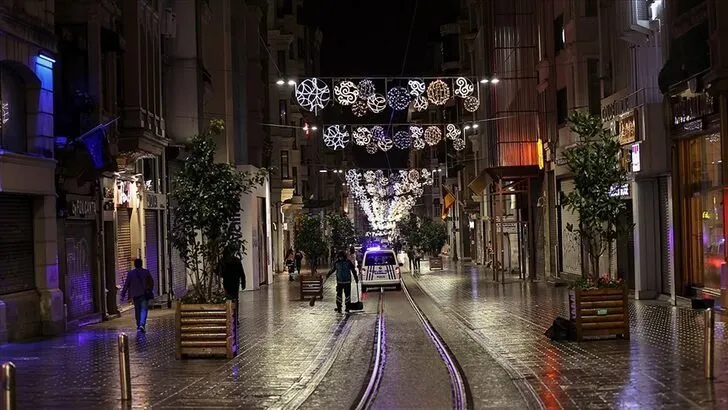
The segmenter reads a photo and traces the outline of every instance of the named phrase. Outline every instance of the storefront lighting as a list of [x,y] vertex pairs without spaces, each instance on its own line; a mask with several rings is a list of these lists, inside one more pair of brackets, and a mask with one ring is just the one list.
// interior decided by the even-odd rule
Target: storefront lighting
[[282,79],[278,79],[276,82],[277,85],[281,86],[285,84],[285,81]]
[[473,130],[474,129],[475,129],[479,128],[479,124],[475,123],[472,125]]
[[40,52],[38,56],[41,59],[52,64],[56,64],[56,60],[48,55],[44,53]]
[[315,131],[319,128],[316,126],[312,126],[311,129],[313,131]]
[[326,169],[321,169],[320,168],[319,173],[326,173],[329,171]]
[[291,79],[289,80],[288,80],[287,84],[290,86],[294,86],[296,85],[296,81],[295,81]]
[[484,78],[480,80],[480,83],[483,84],[487,84],[489,81],[489,79],[485,78]]

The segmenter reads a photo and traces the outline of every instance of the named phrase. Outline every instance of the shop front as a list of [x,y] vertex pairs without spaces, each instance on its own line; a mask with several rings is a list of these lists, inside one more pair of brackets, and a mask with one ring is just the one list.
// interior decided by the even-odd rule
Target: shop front
[[[134,259],[142,257],[139,236],[142,227],[140,215],[140,200],[139,195],[140,189],[139,184],[134,177],[126,178],[122,175],[115,182],[115,213],[116,273],[115,281],[117,291],[123,288],[128,272],[132,269]],[[116,302],[120,311],[130,309],[129,300],[122,300],[120,292],[118,292]]]
[[151,272],[154,279],[154,294],[158,296],[161,295],[160,289],[167,289],[168,279],[165,267],[165,254],[164,227],[166,203],[166,195],[148,191],[144,192],[144,225],[145,241],[144,243],[145,267]]
[[722,157],[723,143],[721,133],[717,101],[707,93],[694,94],[687,90],[671,96],[672,127],[671,132],[676,148],[676,193],[675,197],[676,243],[682,244],[678,249],[678,268],[676,272],[679,286],[678,293],[684,297],[719,296],[722,288],[726,288],[725,263],[724,189]]

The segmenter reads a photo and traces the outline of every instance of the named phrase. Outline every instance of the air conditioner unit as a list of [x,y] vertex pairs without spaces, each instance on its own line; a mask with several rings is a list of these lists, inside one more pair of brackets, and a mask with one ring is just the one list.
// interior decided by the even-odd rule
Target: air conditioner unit
[[162,35],[166,38],[176,38],[176,30],[177,26],[176,21],[176,15],[171,8],[167,8],[164,14],[162,28]]

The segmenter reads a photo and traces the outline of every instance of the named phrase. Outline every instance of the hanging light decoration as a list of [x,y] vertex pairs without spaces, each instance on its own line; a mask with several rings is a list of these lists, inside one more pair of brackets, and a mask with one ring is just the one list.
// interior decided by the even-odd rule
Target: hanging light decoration
[[355,129],[352,134],[355,144],[359,146],[367,146],[372,140],[372,133],[367,127],[360,126]]
[[420,112],[422,112],[428,109],[429,105],[429,103],[426,97],[422,95],[416,97],[415,98],[412,103],[412,107],[415,111]]
[[362,117],[366,115],[368,111],[368,109],[366,101],[362,100],[357,100],[352,106],[352,114],[357,117]]
[[451,96],[449,87],[444,81],[440,80],[436,80],[431,82],[427,88],[427,97],[429,101],[433,104],[438,105],[445,105]]
[[367,145],[366,146],[366,152],[369,154],[376,154],[378,151],[378,147],[376,143],[372,142]]
[[474,91],[474,86],[472,81],[464,77],[459,77],[455,80],[454,95],[455,95],[461,98],[465,98],[471,95]]
[[374,93],[367,98],[367,105],[370,110],[374,113],[379,113],[383,111],[386,107],[387,103],[386,99],[383,95],[378,93]]
[[463,99],[463,106],[465,110],[469,112],[473,112],[477,111],[480,105],[480,102],[478,98],[474,96],[469,96]]
[[461,151],[466,148],[466,143],[464,138],[458,138],[460,137],[452,139],[453,143],[453,146],[456,151]]
[[334,90],[334,94],[339,104],[346,106],[352,105],[357,101],[359,93],[358,87],[351,81],[347,80],[341,81],[335,85]]
[[372,140],[375,143],[385,138],[386,134],[384,128],[380,126],[375,126],[371,128]]
[[401,130],[396,132],[393,137],[394,146],[399,149],[404,150],[410,148],[412,142],[412,138],[410,134],[406,131]]
[[399,111],[406,110],[411,100],[411,97],[408,91],[405,87],[393,87],[388,90],[387,95],[387,99],[390,106],[393,110]]
[[442,136],[442,132],[440,128],[435,126],[428,126],[424,133],[424,137],[425,141],[428,145],[433,146],[437,144],[441,141]]
[[462,132],[459,127],[458,127],[454,124],[447,124],[446,129],[446,135],[447,139],[455,139],[460,137],[462,133]]
[[365,100],[375,93],[376,89],[375,85],[372,80],[366,79],[362,79],[358,85],[358,90],[359,98]]
[[330,90],[328,85],[324,82],[316,78],[308,78],[297,84],[295,91],[295,97],[299,106],[309,111],[314,112],[325,107],[330,101]]
[[409,94],[414,97],[418,97],[423,95],[425,91],[426,87],[425,83],[423,81],[419,80],[409,80],[408,82]]
[[324,142],[327,147],[334,150],[343,149],[349,141],[349,133],[343,125],[333,125],[327,127],[324,131]]
[[381,151],[386,152],[390,150],[393,146],[393,141],[391,138],[385,137],[383,138],[382,138],[377,141],[377,145]]

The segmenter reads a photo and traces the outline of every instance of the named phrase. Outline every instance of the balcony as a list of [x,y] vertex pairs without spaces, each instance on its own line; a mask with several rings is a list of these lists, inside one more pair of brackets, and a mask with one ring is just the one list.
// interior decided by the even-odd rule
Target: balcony
[[648,38],[654,34],[651,26],[649,4],[645,1],[625,1],[616,3],[616,9],[615,24],[617,32],[621,39],[633,45],[643,45]]

